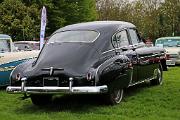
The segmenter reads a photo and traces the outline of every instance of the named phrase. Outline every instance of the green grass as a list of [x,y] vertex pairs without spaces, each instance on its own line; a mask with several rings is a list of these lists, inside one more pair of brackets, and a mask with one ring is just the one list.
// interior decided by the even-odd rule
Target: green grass
[[105,105],[103,99],[98,95],[74,95],[68,96],[70,95],[55,98],[53,104],[48,106],[40,107],[34,106],[29,99],[24,100],[20,100],[21,95],[17,95],[7,94],[4,90],[0,90],[0,120],[67,120],[95,120],[93,119],[102,120],[142,120],[174,120],[180,120],[180,67],[172,67],[168,71],[164,72],[164,81],[162,86],[151,86],[147,83],[142,84],[134,87],[129,88],[125,91],[126,94],[121,104],[114,106],[109,106]]

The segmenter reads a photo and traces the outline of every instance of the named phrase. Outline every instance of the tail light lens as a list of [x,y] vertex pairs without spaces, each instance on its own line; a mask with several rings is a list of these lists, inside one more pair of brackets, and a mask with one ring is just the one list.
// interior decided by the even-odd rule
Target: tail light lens
[[168,54],[166,54],[166,60],[169,60],[170,59],[170,55]]
[[21,74],[19,73],[17,74],[16,75],[16,79],[18,82],[21,78]]
[[88,72],[86,77],[88,81],[92,80],[92,75],[89,71],[89,74]]

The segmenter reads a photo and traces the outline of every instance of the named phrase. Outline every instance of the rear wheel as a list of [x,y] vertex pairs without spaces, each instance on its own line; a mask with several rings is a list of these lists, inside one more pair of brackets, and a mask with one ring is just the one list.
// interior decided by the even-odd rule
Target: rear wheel
[[118,104],[122,101],[124,90],[122,89],[113,89],[112,91],[107,94],[106,99],[108,103],[108,104],[113,105]]
[[162,83],[162,79],[163,81],[162,76],[162,67],[160,63],[159,68],[155,69],[154,72],[154,77],[156,78],[150,81],[151,83],[151,85],[161,85]]
[[36,94],[32,94],[30,95],[31,99],[31,100],[34,105],[41,106],[49,104],[52,102],[52,95],[40,95]]

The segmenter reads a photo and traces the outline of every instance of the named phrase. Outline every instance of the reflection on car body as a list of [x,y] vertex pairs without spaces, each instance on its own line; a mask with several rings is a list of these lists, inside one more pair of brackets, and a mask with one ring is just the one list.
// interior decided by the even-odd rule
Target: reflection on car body
[[90,22],[71,25],[62,28],[54,32],[40,53],[37,59],[26,62],[18,66],[11,74],[11,85],[7,87],[7,93],[19,93],[28,94],[32,101],[36,105],[43,105],[48,103],[52,100],[52,96],[56,94],[101,94],[103,93],[107,101],[111,104],[117,104],[122,100],[123,94],[123,89],[148,80],[154,85],[162,84],[162,70],[167,66],[164,64],[165,56],[165,51],[163,48],[155,47],[146,47],[142,41],[135,26],[131,23],[119,21],[97,21],[95,22]]

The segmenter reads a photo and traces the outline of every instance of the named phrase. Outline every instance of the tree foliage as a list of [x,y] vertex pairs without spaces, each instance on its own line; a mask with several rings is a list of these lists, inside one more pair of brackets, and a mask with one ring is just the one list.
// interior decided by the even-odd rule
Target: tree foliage
[[[11,35],[14,39],[28,39],[32,38],[37,32],[37,25],[35,25],[36,22],[38,18],[38,14],[39,14],[38,10],[35,5],[32,5],[28,7],[19,0],[6,0],[0,4],[0,13],[1,17],[0,24],[0,32],[3,33]],[[24,34],[24,38],[23,37]]]
[[133,2],[130,2],[126,0],[97,0],[97,7],[99,18],[99,20],[117,20],[128,21],[134,23],[138,28],[145,38],[149,37],[154,40],[156,38],[164,36],[170,36],[174,35],[176,36],[180,35],[180,0],[137,0]]
[[48,20],[49,20],[48,24],[49,30],[50,33],[57,29],[66,25],[82,22],[92,21],[97,19],[96,10],[96,2],[93,0],[57,0],[53,0],[52,4],[53,4],[54,7],[50,9],[49,10],[49,16]]
[[92,21],[97,19],[96,2],[95,0],[0,0],[0,13],[1,17],[0,24],[0,33],[8,34],[12,36],[14,40],[31,40],[34,38],[39,38],[40,24],[40,13],[43,6],[47,7],[47,23],[46,36],[48,36],[57,29],[66,25],[82,22]]
[[19,40],[31,40],[34,38],[39,38],[40,24],[40,13],[43,6],[47,7],[47,19],[46,36],[49,36],[55,30],[67,25],[75,23],[91,21],[98,20],[118,20],[131,22],[135,24],[140,32],[145,38],[149,37],[153,39],[164,36],[170,36],[174,35],[176,36],[180,35],[180,0],[134,0],[132,3],[127,0],[0,0],[0,13],[1,17],[0,22],[0,33],[10,34],[14,39]]

